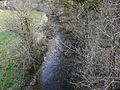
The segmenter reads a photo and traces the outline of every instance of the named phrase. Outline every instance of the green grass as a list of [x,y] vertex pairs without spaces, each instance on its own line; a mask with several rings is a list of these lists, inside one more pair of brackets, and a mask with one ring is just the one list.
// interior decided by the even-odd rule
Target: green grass
[[[15,44],[19,43],[20,37],[16,36],[14,33],[6,31],[2,31],[4,32],[0,32],[0,90],[7,90],[15,84],[16,84],[16,81],[20,81],[19,82],[18,86],[17,86],[13,89],[11,90],[19,90],[20,87],[19,86],[22,82],[23,78],[23,73],[21,73],[21,74],[15,71],[14,69],[15,69],[17,64],[19,63],[17,59],[15,60],[12,55],[13,55],[11,51],[12,47],[11,49],[12,45],[14,47]],[[16,11],[3,10],[1,11],[0,9],[0,30],[5,30],[9,28],[7,26],[6,28],[5,21],[10,18],[11,18],[12,14],[12,13],[16,13]],[[38,26],[41,22],[41,18],[42,20],[43,13],[35,11],[31,12],[32,17],[31,20],[32,18],[32,23],[34,24],[38,24]]]
[[11,55],[12,55],[9,48],[10,48],[10,46],[18,42],[19,38],[13,33],[9,32],[0,32],[0,90],[2,89],[3,90],[7,90],[7,88],[8,88],[14,84],[14,76],[15,76],[13,72],[14,72],[14,66],[18,63],[15,63]]
[[34,24],[38,24],[39,26],[41,22],[43,17],[43,13],[42,12],[35,11],[31,12],[32,16],[31,15],[32,19],[32,23]]
[[4,23],[5,19],[10,17],[10,11],[6,10],[0,10],[0,29],[4,29],[5,28]]
[[[10,57],[10,53],[9,48],[11,45],[15,44],[15,41],[17,43],[19,39],[14,33],[10,32],[0,32],[0,61],[3,61]],[[0,62],[0,64],[1,64],[1,63]],[[3,63],[2,64],[3,66]]]
[[15,40],[16,36],[14,33],[10,32],[1,32],[0,35],[0,47],[3,46],[9,45],[11,43]]
[[[5,10],[1,10],[0,8],[0,30],[5,29],[6,29],[6,25],[5,24],[7,20],[7,19],[15,17],[17,17],[17,12],[15,11]],[[42,12],[34,11],[36,10],[33,11],[30,13],[31,17],[31,22],[32,24],[36,24],[40,25],[41,22],[43,17],[43,13]]]

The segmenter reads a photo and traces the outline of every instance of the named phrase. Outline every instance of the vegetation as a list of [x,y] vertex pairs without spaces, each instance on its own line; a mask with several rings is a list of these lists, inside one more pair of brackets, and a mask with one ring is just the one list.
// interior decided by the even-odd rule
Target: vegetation
[[[70,67],[71,71],[69,72],[69,78],[68,82],[70,86],[73,86],[74,90],[113,90],[120,87],[119,78],[120,80],[120,69],[119,64],[120,64],[119,60],[120,50],[120,31],[119,24],[120,20],[119,4],[120,4],[119,0],[41,0],[37,0],[37,4],[40,4],[36,7],[34,7],[32,0],[12,0],[12,4],[14,8],[13,10],[0,10],[0,69],[0,89],[5,90],[9,89],[16,90],[23,90],[27,86],[31,86],[31,80],[34,75],[39,69],[43,61],[44,54],[47,50],[49,45],[48,41],[50,41],[55,35],[59,35],[62,40],[60,42],[64,49],[63,55],[63,59],[61,63],[62,67],[65,67],[65,71],[69,69],[66,66]],[[42,9],[42,11],[46,13],[49,19],[47,23],[43,24],[43,18],[44,14],[34,9],[38,10]],[[62,76],[54,74],[56,78]],[[38,9],[38,7],[42,5],[43,6]],[[68,76],[65,76],[64,79]],[[32,89],[32,87],[29,88]]]
[[[6,23],[8,23],[6,21],[15,16],[17,19],[17,11],[5,10],[0,10],[1,11],[0,14],[0,30],[7,29]],[[32,19],[31,23],[35,23],[39,25],[41,22],[42,24],[41,20],[43,15],[44,14],[35,10],[34,9],[31,13],[31,21]]]
[[[55,1],[57,0],[50,0],[53,2],[52,5],[48,2],[51,12],[48,12],[48,17],[53,20],[50,21],[55,24],[56,27],[61,34],[62,37],[64,41],[62,43],[66,49],[64,50],[65,54],[65,55],[70,58],[64,61],[66,62],[73,61],[74,63],[70,64],[72,68],[71,75],[71,80],[69,80],[70,84],[74,86],[76,90],[96,90],[100,88],[102,90],[113,90],[118,87],[115,85],[113,85],[112,89],[108,89],[108,88],[112,82],[117,82],[119,77],[119,69],[118,64],[120,59],[119,58],[119,45],[118,41],[119,37],[119,24],[118,26],[119,20],[119,15],[118,8],[120,2],[117,0],[116,1],[110,0],[109,1],[105,0],[61,0]],[[51,16],[51,13],[53,14],[54,12],[54,17]],[[70,60],[73,56],[74,60]],[[83,78],[79,80],[78,79],[78,78]],[[120,85],[117,86],[119,87]]]
[[[11,88],[14,90],[19,90],[24,85],[25,81],[25,76],[27,73],[28,72],[23,69],[22,71],[22,66],[18,66],[22,63],[24,62],[20,59],[21,57],[20,52],[24,52],[20,50],[17,50],[19,49],[17,48],[21,46],[22,38],[24,37],[22,37],[17,33],[12,30],[13,29],[14,29],[10,23],[8,22],[10,21],[14,18],[12,17],[17,18],[13,20],[18,20],[19,17],[17,17],[18,12],[17,11],[5,10],[0,10],[0,90],[7,90]],[[42,23],[42,19],[43,13],[35,11],[34,9],[31,13],[31,25],[39,26]],[[41,56],[40,58],[42,58]],[[41,62],[40,60],[39,62]]]
[[4,28],[5,26],[4,22],[5,24],[5,19],[6,19],[11,16],[9,15],[10,13],[10,11],[6,10],[1,10],[0,8],[0,30]]
[[18,35],[17,37],[14,33],[8,32],[1,32],[0,35],[0,88],[1,90],[5,90],[7,89],[15,83],[14,80],[15,82],[15,76],[13,72],[15,72],[14,70],[16,66],[19,62],[17,62],[17,58],[13,57],[17,54],[14,53],[14,56],[10,49],[16,45],[14,44],[17,44],[19,40]]

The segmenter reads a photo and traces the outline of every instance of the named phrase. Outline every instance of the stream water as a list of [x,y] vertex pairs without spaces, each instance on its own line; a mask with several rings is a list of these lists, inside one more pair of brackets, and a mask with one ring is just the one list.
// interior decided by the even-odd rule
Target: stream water
[[[66,63],[63,64],[64,61],[62,49],[63,49],[62,46],[59,41],[61,40],[59,40],[60,38],[58,37],[53,38],[55,39],[52,39],[52,41],[49,41],[53,43],[49,45],[51,45],[50,48],[51,50],[47,53],[51,52],[49,53],[53,53],[52,54],[51,58],[49,55],[47,55],[44,57],[45,61],[42,67],[42,68],[38,74],[37,79],[37,85],[38,89],[36,90],[73,90],[73,89],[69,83],[67,81],[69,80],[70,76],[70,74],[69,74],[71,70],[70,69],[67,65],[64,64]],[[53,44],[55,45],[52,45]]]

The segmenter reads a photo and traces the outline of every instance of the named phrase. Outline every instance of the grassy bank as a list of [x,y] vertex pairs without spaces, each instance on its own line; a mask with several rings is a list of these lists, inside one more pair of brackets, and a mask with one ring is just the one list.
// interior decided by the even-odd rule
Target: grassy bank
[[16,65],[18,64],[17,59],[18,58],[14,59],[16,58],[12,55],[14,54],[11,50],[14,45],[18,43],[19,38],[13,33],[9,32],[0,32],[0,90],[6,90],[14,84],[16,78],[19,78],[15,76],[15,72],[14,70]]
[[[7,21],[11,18],[20,18],[16,15],[18,15],[18,12],[17,11],[3,10],[0,9],[0,30],[6,29],[7,28],[8,29],[8,27],[6,27],[6,26]],[[40,25],[41,22],[42,24],[42,19],[44,14],[41,12],[39,12],[35,10],[33,10],[30,14],[31,20],[31,22],[34,26],[34,24],[38,25],[36,24]]]
[[[19,56],[15,50],[15,48],[14,50],[15,45],[19,44],[20,40],[20,37],[15,34],[16,33],[10,32],[9,33],[9,27],[6,27],[6,21],[15,15],[16,18],[15,12],[16,14],[16,11],[2,10],[0,10],[0,90],[7,90],[11,88],[13,88],[10,90],[19,90],[21,89],[21,85],[24,84],[24,72],[21,72],[23,71],[17,69],[18,64],[20,63]],[[37,25],[38,23],[38,26],[41,22],[41,18],[42,20],[43,13],[35,11],[32,11],[31,14],[31,20],[32,20],[31,22]],[[8,30],[8,31],[4,31],[4,30]]]

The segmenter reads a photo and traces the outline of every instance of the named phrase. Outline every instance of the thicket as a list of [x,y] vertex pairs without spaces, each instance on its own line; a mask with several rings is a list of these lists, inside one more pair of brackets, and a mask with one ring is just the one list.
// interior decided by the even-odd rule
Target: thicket
[[[70,61],[73,61],[72,65],[71,65],[73,69],[71,77],[71,82],[70,80],[71,85],[74,85],[76,89],[82,89],[86,88],[86,90],[103,89],[108,90],[108,87],[110,87],[110,84],[115,82],[119,82],[119,23],[119,12],[120,14],[119,7],[119,0],[113,1],[115,0],[60,0],[56,1],[54,0],[50,0],[50,2],[45,1],[49,7],[45,7],[48,9],[43,11],[47,13],[48,17],[52,23],[51,26],[55,26],[55,31],[57,27],[57,29],[61,34],[61,35],[64,40],[64,42],[60,42],[64,45],[66,51],[65,52],[66,55],[70,57],[74,57],[74,61],[73,59]],[[115,84],[114,85],[113,89],[118,87]],[[78,78],[83,78],[79,80],[78,79]],[[77,79],[74,78],[77,77]]]
[[[44,54],[46,50],[45,42],[45,38],[46,37],[42,37],[44,32],[41,29],[41,25],[43,22],[43,18],[44,14],[40,12],[37,12],[34,8],[34,3],[30,0],[11,0],[10,3],[10,12],[9,10],[11,16],[7,18],[7,16],[5,22],[6,23],[4,23],[7,30],[8,31],[11,33],[15,34],[16,37],[13,38],[16,38],[18,40],[16,44],[13,47],[11,43],[10,51],[11,49],[11,57],[7,60],[11,61],[7,63],[9,64],[8,66],[6,65],[4,77],[2,76],[3,80],[1,86],[0,84],[0,89],[5,90],[9,88],[9,89],[16,90],[22,90],[27,86],[29,86],[32,79],[34,75],[40,67],[43,61],[43,54]],[[44,42],[42,39],[44,38]],[[41,33],[43,34],[38,34]],[[19,36],[19,40],[18,38]],[[39,41],[38,39],[39,37]],[[14,64],[16,65],[13,65]]]

